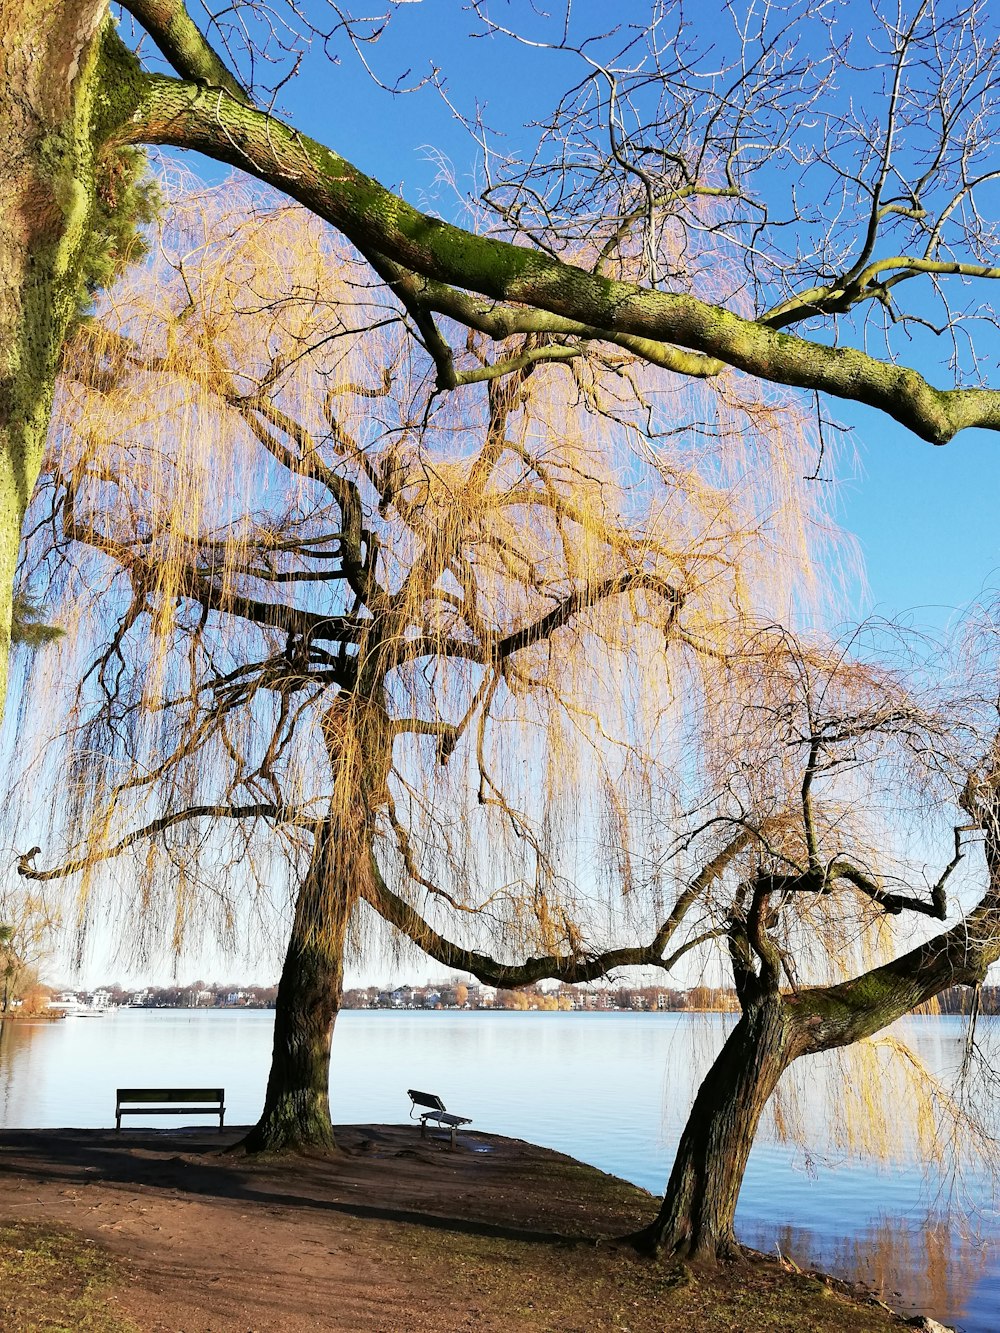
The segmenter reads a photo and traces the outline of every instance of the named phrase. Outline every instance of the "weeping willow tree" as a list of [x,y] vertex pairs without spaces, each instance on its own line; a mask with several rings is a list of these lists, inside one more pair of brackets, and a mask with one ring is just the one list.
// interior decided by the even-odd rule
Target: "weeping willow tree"
[[[725,862],[703,890],[703,904],[720,923],[741,1013],[698,1091],[679,1144],[659,1216],[632,1239],[642,1251],[705,1261],[739,1256],[733,1220],[740,1186],[761,1117],[785,1071],[799,1058],[859,1044],[952,985],[977,987],[1000,954],[998,750],[989,734],[990,714],[966,681],[966,699],[935,702],[928,687],[874,657],[865,662],[841,645],[799,641],[786,631],[764,630],[733,665],[731,684],[740,683],[739,762],[721,775],[706,772],[696,816],[678,830],[675,856],[695,867]],[[854,1107],[853,1136],[859,1143],[883,1137],[886,1119],[902,1133],[901,1118],[918,1108],[915,1098],[889,1112],[880,1096]],[[984,850],[979,901],[969,908],[969,894],[949,896],[950,880],[965,856]],[[947,1104],[945,1091],[921,1074],[925,1102]],[[949,921],[949,927],[931,935],[926,923]],[[839,1106],[852,1100],[843,1089]]]
[[[653,393],[626,355],[600,359],[538,336],[504,346],[502,376],[477,338],[466,340],[460,394],[437,396],[432,358],[418,355],[405,310],[365,287],[362,269],[309,221],[287,211],[257,213],[230,191],[195,199],[160,243],[157,263],[123,287],[78,340],[33,518],[26,569],[70,631],[61,653],[41,660],[21,722],[24,749],[42,717],[67,719],[38,762],[60,767],[48,839],[61,849],[44,869],[26,855],[20,869],[38,880],[75,875],[84,907],[108,862],[130,857],[136,932],[169,930],[176,948],[211,906],[230,932],[242,901],[290,872],[293,919],[278,995],[271,1077],[250,1148],[332,1144],[328,1099],[330,1043],[351,931],[377,917],[437,959],[505,987],[552,977],[584,981],[626,964],[666,967],[722,927],[701,908],[701,891],[661,879],[660,832],[703,764],[720,771],[732,740],[721,682],[751,614],[784,614],[810,597],[810,551],[825,535],[817,487],[803,484],[816,444],[787,403],[753,397]],[[707,886],[726,863],[718,856],[701,877]]]

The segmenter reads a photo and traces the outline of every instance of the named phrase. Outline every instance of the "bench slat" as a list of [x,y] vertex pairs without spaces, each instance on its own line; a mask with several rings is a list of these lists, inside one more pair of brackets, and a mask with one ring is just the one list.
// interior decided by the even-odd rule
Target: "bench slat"
[[142,1103],[163,1101],[170,1102],[222,1102],[224,1098],[224,1088],[118,1088],[117,1093],[118,1103],[133,1102]]
[[412,1102],[425,1106],[430,1107],[438,1111],[445,1111],[446,1109],[444,1102],[439,1096],[416,1090],[410,1089],[407,1093]]
[[121,1107],[118,1114],[123,1115],[177,1115],[192,1114],[217,1115],[223,1108],[216,1105],[208,1107],[203,1104],[191,1106],[165,1106],[151,1105],[140,1108]]

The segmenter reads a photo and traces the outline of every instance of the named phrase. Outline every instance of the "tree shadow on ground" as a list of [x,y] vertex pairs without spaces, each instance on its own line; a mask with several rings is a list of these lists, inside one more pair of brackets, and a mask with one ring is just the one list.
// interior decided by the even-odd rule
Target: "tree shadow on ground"
[[[637,1223],[637,1205],[650,1214],[655,1206],[649,1195],[559,1154],[515,1140],[469,1134],[455,1151],[407,1126],[338,1128],[342,1150],[334,1154],[252,1159],[226,1151],[239,1141],[242,1131],[230,1128],[222,1136],[201,1131],[8,1130],[0,1134],[0,1175],[67,1185],[102,1184],[193,1197],[209,1197],[257,1206],[337,1214],[353,1218],[414,1225],[445,1232],[546,1245],[574,1246],[609,1238]],[[609,1213],[597,1235],[590,1226],[596,1211]],[[606,1195],[609,1209],[594,1208]]]

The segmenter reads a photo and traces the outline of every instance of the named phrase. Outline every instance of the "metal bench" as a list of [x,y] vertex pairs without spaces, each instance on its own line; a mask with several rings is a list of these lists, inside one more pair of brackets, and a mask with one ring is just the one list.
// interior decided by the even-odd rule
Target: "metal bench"
[[442,1099],[436,1095],[410,1089],[408,1095],[411,1101],[410,1119],[414,1119],[420,1106],[431,1108],[419,1113],[422,1137],[426,1135],[428,1121],[432,1121],[447,1128],[450,1132],[451,1148],[456,1148],[456,1134],[458,1127],[471,1123],[471,1118],[459,1116],[448,1112]]
[[116,1130],[120,1131],[122,1115],[219,1115],[219,1133],[223,1132],[225,1108],[224,1101],[224,1088],[118,1088],[116,1106]]

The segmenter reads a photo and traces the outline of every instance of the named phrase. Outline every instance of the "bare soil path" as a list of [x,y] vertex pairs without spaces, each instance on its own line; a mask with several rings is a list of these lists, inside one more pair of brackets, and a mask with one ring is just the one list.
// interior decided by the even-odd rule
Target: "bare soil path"
[[[106,1325],[155,1333],[509,1333],[595,1333],[612,1329],[638,1333],[760,1333],[764,1330],[869,1333],[901,1326],[891,1313],[833,1284],[762,1261],[730,1266],[716,1276],[645,1263],[612,1239],[650,1218],[656,1202],[641,1190],[570,1159],[520,1141],[475,1134],[462,1136],[457,1151],[407,1125],[339,1128],[337,1155],[260,1161],[222,1150],[239,1140],[240,1131],[5,1131],[0,1134],[0,1223],[57,1228],[109,1252],[113,1262],[106,1298],[124,1322]],[[60,1326],[7,1317],[5,1332]]]

